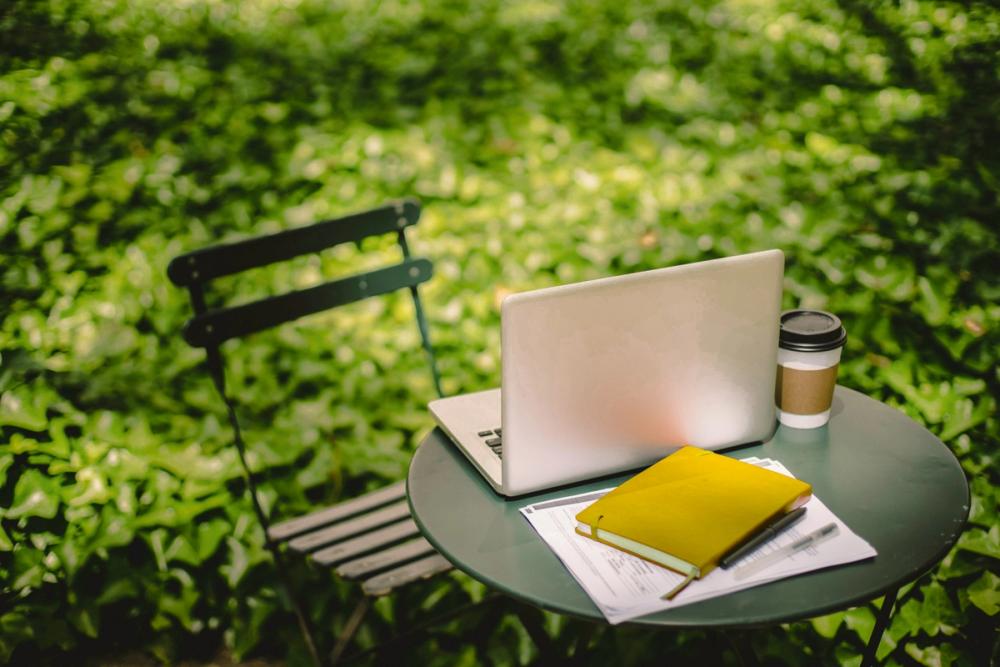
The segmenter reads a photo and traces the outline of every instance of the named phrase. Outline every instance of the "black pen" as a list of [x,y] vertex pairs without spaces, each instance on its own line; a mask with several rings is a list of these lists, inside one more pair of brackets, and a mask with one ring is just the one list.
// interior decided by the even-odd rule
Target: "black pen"
[[742,558],[779,534],[803,517],[806,511],[806,507],[800,507],[784,515],[772,524],[757,534],[720,560],[719,564],[722,569],[727,569]]

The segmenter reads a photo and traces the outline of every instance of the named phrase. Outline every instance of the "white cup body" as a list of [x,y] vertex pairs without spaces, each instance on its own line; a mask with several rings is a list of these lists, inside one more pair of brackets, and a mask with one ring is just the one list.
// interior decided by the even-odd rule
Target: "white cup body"
[[839,347],[821,352],[804,352],[779,348],[777,360],[778,364],[785,367],[802,370],[822,370],[839,363],[842,353],[843,347]]

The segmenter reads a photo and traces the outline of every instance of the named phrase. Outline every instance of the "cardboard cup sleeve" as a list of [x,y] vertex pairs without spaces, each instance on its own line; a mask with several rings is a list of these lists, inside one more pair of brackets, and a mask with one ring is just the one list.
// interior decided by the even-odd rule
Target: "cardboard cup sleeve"
[[797,415],[811,415],[824,412],[830,409],[838,371],[839,363],[827,368],[804,370],[778,365],[775,389],[775,403],[781,411]]

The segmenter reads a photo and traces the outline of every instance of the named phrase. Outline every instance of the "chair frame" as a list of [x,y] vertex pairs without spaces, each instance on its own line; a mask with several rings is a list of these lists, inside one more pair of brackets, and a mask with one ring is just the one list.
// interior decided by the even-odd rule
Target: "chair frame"
[[[220,244],[185,253],[171,260],[166,272],[174,284],[188,290],[194,314],[183,327],[183,337],[190,346],[205,348],[207,368],[217,390],[226,406],[237,450],[257,519],[265,532],[266,545],[275,561],[281,584],[290,600],[309,652],[317,665],[322,664],[308,621],[289,582],[279,542],[318,525],[325,525],[383,504],[387,498],[396,499],[406,496],[401,483],[313,514],[271,526],[260,500],[254,474],[247,461],[246,450],[233,402],[226,390],[225,367],[220,347],[222,343],[342,305],[408,288],[413,300],[418,328],[438,396],[443,396],[437,365],[417,286],[432,277],[432,265],[427,259],[411,257],[404,230],[419,222],[420,204],[409,198],[367,211],[231,243]],[[359,244],[364,238],[393,234],[404,258],[400,263],[243,304],[211,309],[206,305],[205,288],[212,280],[321,251],[348,242]],[[332,663],[339,659],[371,604],[368,596],[389,593],[394,587],[450,569],[451,565],[437,553],[380,575],[351,615],[332,653]]]

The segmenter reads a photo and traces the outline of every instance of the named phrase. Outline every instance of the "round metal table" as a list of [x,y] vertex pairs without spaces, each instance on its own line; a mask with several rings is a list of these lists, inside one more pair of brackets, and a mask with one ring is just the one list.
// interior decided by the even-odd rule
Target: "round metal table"
[[[736,458],[755,456],[777,459],[799,478],[812,483],[814,494],[879,553],[874,559],[802,575],[636,619],[633,623],[674,628],[727,628],[757,626],[810,618],[886,596],[869,648],[872,655],[890,614],[898,587],[918,577],[942,559],[959,538],[971,505],[967,480],[956,458],[939,439],[896,409],[841,386],[836,387],[830,423],[818,429],[800,430],[779,426],[768,442],[723,451]],[[476,579],[518,599],[547,610],[586,618],[603,619],[598,609],[518,511],[523,506],[543,500],[618,485],[634,472],[509,500],[495,493],[439,428],[426,437],[413,457],[406,482],[412,513],[424,536],[455,566]]]

